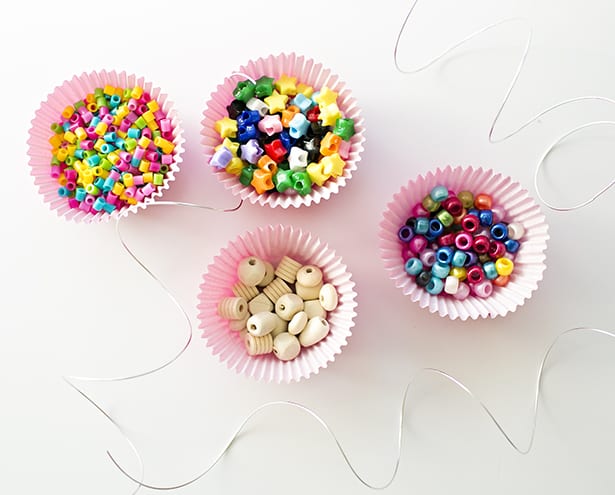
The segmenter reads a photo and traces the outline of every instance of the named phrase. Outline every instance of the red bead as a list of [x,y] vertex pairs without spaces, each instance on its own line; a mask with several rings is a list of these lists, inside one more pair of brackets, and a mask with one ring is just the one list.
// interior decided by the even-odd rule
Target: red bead
[[490,210],[492,207],[492,200],[491,196],[487,194],[482,193],[477,195],[476,195],[474,200],[474,204],[476,208],[486,210]]
[[506,252],[506,248],[504,244],[502,242],[498,241],[491,241],[490,244],[488,252],[489,256],[493,259],[497,259],[503,256]]
[[414,254],[407,244],[402,245],[401,254],[404,263],[406,263],[408,259],[414,257]]
[[429,212],[422,206],[421,202],[419,202],[413,207],[412,214],[415,217],[428,217],[430,216],[430,212]]
[[420,235],[416,235],[409,241],[409,248],[414,254],[418,254],[425,250],[428,244],[427,240],[424,236]]
[[480,255],[488,252],[490,247],[490,243],[489,238],[483,235],[477,235],[473,240],[473,248],[476,253]]
[[463,209],[461,201],[455,196],[451,196],[446,199],[441,203],[443,208],[447,211],[454,217],[456,217],[460,215]]
[[471,234],[467,232],[458,232],[455,237],[455,246],[460,250],[469,250],[472,246],[473,242],[473,238]]
[[469,214],[464,217],[461,222],[462,228],[467,232],[471,234],[475,233],[480,227],[480,222],[478,217],[474,215]]
[[484,279],[484,275],[483,271],[481,267],[477,265],[473,265],[473,266],[467,269],[466,276],[469,283],[472,284],[480,283]]
[[455,233],[446,233],[448,234],[441,235],[437,240],[439,246],[450,246],[454,244],[455,240]]
[[284,147],[280,139],[277,139],[273,141],[264,145],[265,151],[267,155],[277,163],[279,163],[283,160],[287,153],[287,151]]
[[319,106],[315,106],[308,110],[308,111],[306,115],[308,121],[313,122],[317,122],[319,118],[320,113],[320,109]]

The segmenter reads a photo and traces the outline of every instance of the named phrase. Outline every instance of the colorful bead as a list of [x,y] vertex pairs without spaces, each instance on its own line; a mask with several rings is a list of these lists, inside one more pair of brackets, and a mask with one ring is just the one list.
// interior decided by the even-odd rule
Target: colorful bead
[[257,163],[260,158],[263,154],[263,150],[256,139],[250,139],[244,144],[240,146],[241,152],[241,157],[249,163],[253,165]]
[[461,267],[452,266],[450,271],[449,274],[457,278],[461,281],[465,280],[467,276],[467,272],[465,268]]
[[499,275],[497,278],[492,281],[493,285],[500,287],[504,287],[508,284],[510,277],[508,276]]
[[473,243],[473,239],[472,235],[468,232],[458,232],[455,237],[455,246],[460,250],[467,250],[471,248]]
[[293,171],[287,170],[279,169],[273,178],[276,190],[281,193],[285,192],[288,189],[293,187],[292,176]]
[[[454,253],[453,249],[449,247],[441,247],[436,251],[436,255],[437,261],[443,264],[450,265],[452,261]],[[461,266],[460,264],[456,266]],[[465,261],[465,254],[464,259]]]
[[414,234],[413,230],[409,227],[405,225],[399,229],[398,234],[399,239],[403,242],[408,242],[413,238]]
[[434,238],[439,236],[443,233],[444,228],[443,224],[440,222],[438,218],[433,218],[429,220],[429,225],[427,233]]
[[475,284],[479,283],[484,280],[484,275],[483,271],[481,267],[476,265],[474,265],[466,270],[466,275],[467,279],[471,284]]
[[303,94],[298,92],[297,94],[292,100],[292,105],[297,106],[302,113],[305,113],[314,106],[314,102]]
[[454,196],[450,196],[443,200],[441,204],[443,208],[451,214],[453,218],[457,217],[463,213],[463,207],[461,202],[458,198]]
[[480,210],[479,213],[479,221],[482,226],[491,226],[493,222],[493,215],[491,210]]
[[270,114],[274,114],[282,112],[286,109],[286,105],[289,97],[285,94],[281,94],[276,91],[273,91],[272,94],[265,98],[264,99],[265,104],[268,106]]
[[271,95],[273,91],[273,84],[274,78],[263,76],[255,81],[254,93],[257,98],[261,98],[266,97]]
[[502,257],[497,259],[494,265],[498,275],[505,276],[510,276],[514,269],[514,265],[513,261],[507,258]]
[[475,233],[479,229],[480,223],[479,219],[476,215],[468,214],[462,219],[461,224],[463,230],[471,234]]
[[291,177],[293,189],[300,195],[304,196],[310,193],[312,184],[309,176],[306,171],[294,171]]
[[424,236],[420,235],[415,235],[408,244],[409,249],[414,253],[418,254],[425,250],[428,244],[427,240]]
[[495,263],[492,261],[488,261],[483,264],[483,271],[484,273],[486,278],[490,280],[497,278],[498,274]]
[[514,240],[519,240],[523,237],[525,233],[525,229],[522,224],[517,222],[512,223],[508,224],[507,231],[508,238]]
[[269,136],[271,136],[282,131],[283,128],[280,120],[280,116],[276,114],[277,115],[268,115],[258,122],[258,129],[262,132]]
[[437,295],[441,293],[444,287],[444,283],[443,282],[440,278],[433,276],[425,287],[426,291],[430,294],[433,295]]
[[436,213],[436,217],[441,223],[444,227],[450,227],[453,223],[453,216],[447,210],[443,209]]
[[491,241],[488,253],[489,255],[492,259],[496,259],[501,257],[506,253],[506,249],[504,244],[502,242],[498,241]]
[[214,129],[219,133],[221,138],[231,137],[232,138],[236,137],[238,128],[237,127],[237,121],[233,120],[228,117],[225,117],[215,122]]
[[518,241],[511,238],[510,238],[504,242],[507,252],[511,253],[515,253],[519,250],[520,244]]
[[262,194],[267,191],[275,188],[272,178],[271,172],[266,170],[260,169],[255,169],[253,173],[252,179],[250,183],[254,188],[258,194]]
[[419,217],[415,219],[414,224],[414,231],[416,234],[420,234],[422,235],[427,233],[429,229],[430,221],[428,218],[423,217]]
[[320,146],[320,153],[324,156],[328,156],[338,152],[341,139],[338,135],[328,132],[321,141]]
[[431,268],[436,261],[436,252],[432,249],[426,249],[420,253],[420,259],[422,263],[425,268]]
[[492,238],[496,241],[505,241],[508,237],[508,228],[506,224],[500,222],[494,224],[490,229],[490,234]]
[[250,185],[252,180],[254,171],[254,167],[250,166],[248,166],[243,168],[239,176],[239,182],[245,186]]
[[350,118],[339,118],[336,122],[333,131],[333,133],[339,136],[344,141],[348,142],[355,133],[354,120]]
[[484,210],[490,210],[492,207],[492,199],[490,195],[482,193],[475,196],[474,201],[474,205],[477,209]]
[[338,104],[333,103],[321,108],[319,118],[322,122],[322,126],[333,126],[338,119],[342,117],[341,112],[337,105]]
[[474,205],[474,196],[472,192],[468,191],[461,191],[457,196],[458,198],[461,202],[463,207],[467,209],[472,208]]
[[297,78],[293,77],[283,74],[275,81],[274,85],[278,92],[283,95],[289,95],[294,96],[297,92],[297,88],[296,86]]
[[292,147],[288,159],[290,169],[294,171],[299,170],[304,170],[307,165],[307,152],[299,147]]
[[434,201],[432,197],[430,195],[426,195],[421,203],[424,209],[431,213],[437,211],[440,207],[440,203],[436,201]]
[[460,250],[455,250],[455,251],[451,259],[451,265],[455,267],[462,267],[464,266],[468,256],[464,251]]
[[218,169],[224,169],[229,163],[233,157],[231,151],[224,147],[222,147],[214,153],[209,163],[214,167]]
[[254,96],[255,92],[255,85],[252,81],[246,80],[238,82],[233,92],[234,98],[241,101],[245,103]]
[[482,282],[474,284],[471,288],[475,295],[481,298],[486,298],[492,295],[493,289],[493,285],[491,280],[483,280]]
[[449,233],[441,235],[437,240],[438,245],[443,246],[453,246],[455,242],[456,233],[450,232]]
[[450,271],[450,265],[442,263],[438,261],[435,262],[431,268],[432,274],[435,277],[441,278],[445,278],[449,275]]
[[262,117],[266,116],[269,112],[269,108],[263,101],[255,97],[248,100],[245,107],[252,111],[255,111]]
[[459,300],[463,300],[467,298],[469,296],[470,292],[470,287],[465,283],[460,283],[458,287],[457,292],[452,296],[456,299]]
[[323,165],[323,172],[328,175],[332,177],[338,177],[342,175],[345,166],[345,162],[341,158],[339,154],[335,152],[335,154],[328,156],[323,157],[321,161]]
[[479,235],[473,238],[472,248],[478,255],[485,254],[489,251],[490,243],[489,238],[483,235]]
[[309,176],[312,183],[321,186],[330,178],[330,174],[325,174],[323,168],[323,163],[316,163],[312,162],[307,166],[306,170]]
[[448,189],[443,186],[439,185],[434,187],[433,187],[431,191],[430,192],[430,196],[434,202],[438,202],[439,203],[448,198]]
[[458,278],[454,276],[450,275],[446,277],[444,285],[444,292],[451,295],[455,295],[457,292],[459,288],[460,282],[459,278]]
[[424,287],[428,284],[432,277],[431,273],[428,271],[423,271],[417,275],[415,279],[415,281],[416,285],[420,287]]
[[310,124],[306,117],[301,113],[296,113],[292,119],[289,124],[289,133],[291,137],[295,138],[299,138],[306,134],[308,128]]
[[423,264],[420,259],[415,257],[411,257],[413,258],[409,258],[405,264],[405,270],[408,275],[415,276],[419,274],[423,269]]

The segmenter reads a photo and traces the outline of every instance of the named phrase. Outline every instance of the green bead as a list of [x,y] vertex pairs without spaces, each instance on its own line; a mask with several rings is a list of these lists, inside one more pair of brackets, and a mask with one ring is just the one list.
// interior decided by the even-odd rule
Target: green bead
[[254,167],[250,166],[245,166],[242,170],[239,177],[239,182],[245,186],[249,186],[252,180],[254,171]]
[[312,184],[309,176],[306,171],[296,171],[292,173],[292,186],[300,195],[304,196],[310,193],[312,188],[311,187]]
[[101,96],[96,98],[96,103],[99,108],[104,107],[108,107],[108,103],[105,97],[103,96]]
[[293,171],[286,169],[281,169],[279,168],[273,178],[273,181],[277,191],[281,193],[285,191],[290,188],[293,188],[293,184],[292,177]]
[[160,173],[164,175],[165,174],[169,171],[169,169],[168,165],[164,164],[161,164],[160,169]]
[[285,161],[278,164],[278,169],[289,170],[290,167],[288,162]]
[[158,137],[161,137],[162,135],[161,131],[159,129],[152,131],[152,141]]
[[454,220],[453,216],[446,210],[443,209],[436,213],[435,217],[441,222],[444,227],[448,227],[452,225]]
[[349,118],[339,118],[336,122],[333,131],[333,133],[341,137],[344,141],[348,141],[355,133],[354,124],[354,120]]
[[147,123],[143,117],[141,116],[136,119],[135,124],[139,129],[143,129],[143,128],[147,127]]
[[440,207],[440,202],[437,202],[432,199],[430,195],[426,195],[422,202],[422,205],[425,209],[426,210],[430,212],[436,212]]
[[76,110],[86,105],[85,104],[82,100],[78,100],[80,101],[75,102],[73,106],[75,110]]
[[255,97],[260,98],[271,96],[273,92],[273,83],[274,79],[266,76],[263,76],[256,81],[255,88]]
[[128,100],[131,98],[132,88],[125,88],[123,92],[123,100]]
[[133,138],[127,138],[124,143],[124,147],[126,151],[130,152],[136,148],[137,146],[137,140]]
[[255,84],[248,80],[240,81],[235,88],[233,92],[233,95],[235,99],[242,101],[245,103],[253,97],[255,93]]
[[474,198],[472,192],[466,191],[461,191],[457,196],[458,198],[461,202],[463,207],[467,209],[472,208],[474,205]]
[[51,129],[54,133],[59,134],[63,133],[64,131],[63,127],[58,124],[58,123],[55,122],[50,125]]
[[491,257],[486,253],[485,253],[478,256],[478,260],[483,264],[488,262],[491,261]]
[[103,88],[95,88],[94,93],[93,93],[96,99],[100,98],[98,97],[103,97],[104,99],[104,95]]
[[61,162],[54,156],[51,160],[51,165],[60,166]]

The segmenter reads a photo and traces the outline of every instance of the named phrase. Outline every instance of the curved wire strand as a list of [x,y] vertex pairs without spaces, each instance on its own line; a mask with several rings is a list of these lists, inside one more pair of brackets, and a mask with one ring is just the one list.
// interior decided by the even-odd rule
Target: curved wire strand
[[163,486],[149,484],[137,479],[126,471],[108,450],[107,454],[113,463],[124,476],[146,488],[159,491],[168,491],[183,488],[196,482],[208,474],[220,461],[233,445],[238,437],[253,417],[265,409],[272,407],[284,406],[298,409],[306,413],[320,424],[333,441],[348,468],[361,484],[368,488],[375,490],[382,490],[390,486],[396,478],[400,466],[403,443],[403,436],[405,412],[408,396],[413,384],[424,374],[434,374],[442,377],[452,383],[470,398],[479,405],[504,438],[508,445],[521,455],[527,455],[531,450],[534,443],[539,405],[539,399],[542,388],[543,377],[546,365],[553,349],[563,337],[572,333],[595,333],[615,338],[615,333],[602,329],[587,327],[577,327],[566,330],[557,336],[547,349],[540,363],[534,388],[532,424],[527,446],[523,447],[520,443],[514,441],[486,404],[458,379],[444,371],[434,368],[422,368],[409,380],[402,397],[398,422],[397,453],[391,475],[383,484],[374,484],[369,482],[357,471],[339,440],[327,422],[313,410],[302,404],[290,401],[275,401],[266,403],[253,410],[242,422],[217,456],[202,472],[187,481],[171,485]]

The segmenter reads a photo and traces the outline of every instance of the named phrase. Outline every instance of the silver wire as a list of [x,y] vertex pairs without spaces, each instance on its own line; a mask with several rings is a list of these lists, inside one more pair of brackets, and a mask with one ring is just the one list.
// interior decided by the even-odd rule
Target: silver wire
[[[592,95],[582,96],[564,100],[548,107],[526,121],[513,131],[500,138],[494,138],[495,128],[509,100],[523,70],[531,47],[533,36],[533,31],[532,27],[527,19],[519,17],[504,19],[490,24],[477,30],[451,45],[442,52],[424,64],[412,69],[402,69],[398,62],[398,54],[400,41],[410,18],[419,0],[414,0],[407,14],[397,35],[393,53],[395,67],[401,74],[416,74],[430,67],[456,49],[478,36],[497,27],[507,24],[520,22],[525,24],[528,32],[525,44],[519,62],[516,67],[513,77],[497,110],[490,126],[488,137],[489,143],[500,143],[509,139],[554,110],[580,101],[599,101],[615,105],[615,100],[604,96]],[[546,151],[536,167],[534,184],[537,196],[549,208],[556,211],[570,211],[581,208],[590,204],[615,184],[615,179],[586,201],[570,207],[560,207],[545,201],[539,189],[536,177],[546,158],[557,145],[570,136],[583,129],[599,125],[615,125],[615,121],[600,121],[582,125],[560,136]]]
[[361,484],[368,488],[375,490],[383,490],[390,486],[396,478],[401,461],[405,412],[408,396],[412,386],[423,374],[435,374],[444,378],[452,383],[479,405],[504,438],[508,445],[521,455],[525,455],[530,452],[534,444],[539,406],[539,399],[543,384],[543,377],[546,364],[553,349],[563,337],[572,333],[595,333],[615,338],[615,333],[602,329],[587,327],[576,327],[567,330],[558,335],[546,350],[539,367],[535,384],[533,403],[532,425],[526,448],[513,440],[485,403],[472,392],[470,388],[453,376],[442,370],[434,368],[422,368],[409,380],[402,397],[398,422],[397,453],[391,476],[383,484],[374,484],[367,481],[357,470],[353,465],[339,440],[326,421],[310,408],[302,404],[290,401],[275,401],[266,403],[253,410],[242,422],[225,446],[211,464],[199,474],[185,482],[164,486],[158,486],[143,482],[143,477],[140,481],[126,471],[108,450],[107,454],[115,466],[128,478],[146,488],[159,491],[167,491],[179,489],[195,483],[209,473],[219,462],[230,449],[249,421],[257,414],[267,408],[279,406],[286,406],[298,409],[306,413],[320,424],[334,442],[346,465]]

